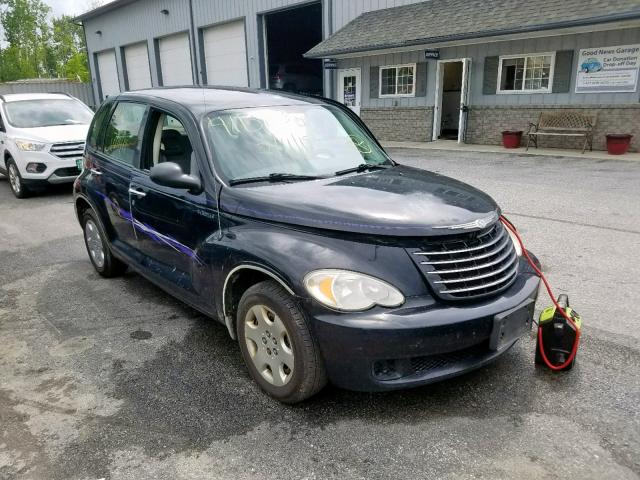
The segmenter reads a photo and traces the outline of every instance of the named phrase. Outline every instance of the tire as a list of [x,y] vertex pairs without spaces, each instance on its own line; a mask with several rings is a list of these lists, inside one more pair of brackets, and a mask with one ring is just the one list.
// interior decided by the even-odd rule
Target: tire
[[[305,317],[290,295],[276,281],[268,280],[252,286],[243,294],[237,310],[236,325],[240,349],[247,368],[254,381],[270,396],[283,403],[292,404],[300,402],[314,395],[324,387],[327,381],[326,373],[318,345],[310,331]],[[283,335],[281,326],[285,328],[285,335]]]
[[291,83],[287,83],[283,85],[283,90],[287,92],[294,93],[297,91],[296,86],[295,84]]
[[127,270],[127,265],[113,256],[104,232],[100,223],[92,210],[88,210],[84,212],[82,219],[83,234],[89,258],[96,271],[102,276],[106,278],[112,278],[123,274]]
[[16,198],[21,199],[28,197],[29,193],[28,188],[24,184],[23,180],[21,176],[18,168],[13,159],[9,157],[6,162],[7,168],[7,173],[6,175],[12,192]]

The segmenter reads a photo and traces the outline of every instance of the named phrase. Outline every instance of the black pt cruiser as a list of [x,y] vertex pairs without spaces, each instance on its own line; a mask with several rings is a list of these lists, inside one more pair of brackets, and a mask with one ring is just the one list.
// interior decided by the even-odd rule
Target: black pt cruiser
[[230,336],[238,342],[249,373],[262,389],[282,402],[295,403],[317,393],[328,381],[347,389],[377,391],[418,386],[457,375],[489,363],[508,350],[531,325],[539,280],[521,257],[521,251],[500,220],[500,209],[488,195],[454,179],[393,162],[357,115],[335,101],[256,90],[187,87],[145,90],[109,98],[96,114],[87,139],[83,172],[74,184],[75,207],[91,262],[100,275],[111,278],[129,267],[174,296],[226,325]]

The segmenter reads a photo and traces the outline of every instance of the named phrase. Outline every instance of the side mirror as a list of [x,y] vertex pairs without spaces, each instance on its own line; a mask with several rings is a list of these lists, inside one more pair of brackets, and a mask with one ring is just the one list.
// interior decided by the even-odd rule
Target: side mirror
[[159,185],[174,188],[185,189],[194,192],[200,192],[202,189],[202,185],[200,179],[195,176],[185,174],[177,163],[171,162],[163,162],[151,168],[150,173],[150,177],[153,182]]

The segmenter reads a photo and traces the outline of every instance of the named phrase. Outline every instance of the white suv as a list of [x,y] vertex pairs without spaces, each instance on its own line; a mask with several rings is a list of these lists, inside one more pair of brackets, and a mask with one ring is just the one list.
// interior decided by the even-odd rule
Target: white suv
[[0,172],[8,176],[10,186],[16,198],[24,198],[28,193],[30,188],[39,184],[53,184],[71,182],[81,173],[85,138],[93,116],[92,110],[79,100],[66,94],[10,94],[0,95]]

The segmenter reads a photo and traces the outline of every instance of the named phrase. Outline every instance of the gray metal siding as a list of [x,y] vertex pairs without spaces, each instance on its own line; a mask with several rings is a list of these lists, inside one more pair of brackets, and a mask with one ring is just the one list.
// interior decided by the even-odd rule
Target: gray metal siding
[[[616,30],[532,39],[440,48],[441,59],[451,59],[467,57],[472,59],[470,98],[470,105],[536,105],[599,104],[637,104],[639,100],[639,93],[616,93],[578,94],[574,93],[579,50],[584,48],[599,47],[640,43],[640,28]],[[483,95],[483,74],[485,57],[511,54],[561,51],[574,49],[571,84],[568,93],[492,95]],[[435,93],[436,61],[431,59],[427,74],[427,97],[405,98],[370,98],[369,89],[369,74],[371,67],[423,61],[423,51],[416,51],[338,60],[338,68],[349,68],[360,67],[362,71],[362,108],[390,107],[397,106],[404,107],[433,106]]]
[[[115,47],[117,53],[116,58],[121,85],[125,85],[122,52],[121,47],[146,40],[148,46],[152,84],[158,86],[158,68],[154,40],[160,37],[188,30],[190,25],[188,0],[140,0],[133,3],[84,21],[94,89],[97,93],[97,85],[94,53]],[[314,2],[309,0],[193,0],[193,14],[196,33],[195,37],[196,51],[192,56],[201,79],[204,67],[200,53],[202,52],[201,36],[197,34],[200,28],[245,17],[247,45],[247,55],[249,86],[258,88],[261,84],[260,64],[263,60],[259,45],[261,30],[258,23],[263,14]],[[323,33],[324,39],[365,11],[386,8],[418,2],[422,0],[321,0],[323,5]],[[325,72],[325,90],[329,95],[334,88],[335,76],[332,72]],[[170,14],[164,15],[159,12],[165,8]],[[97,35],[95,31],[101,31],[102,35]]]

